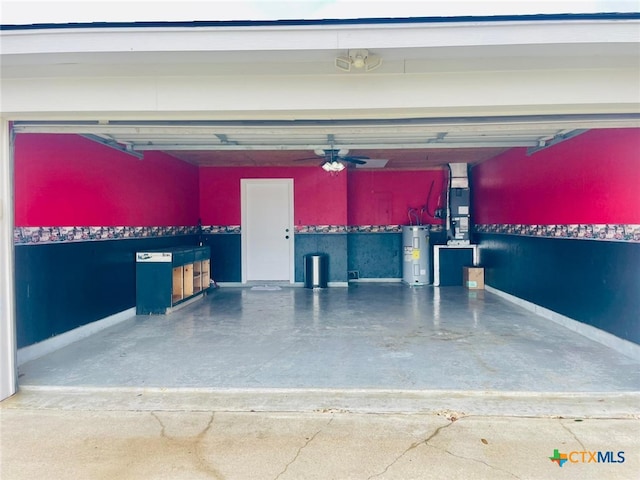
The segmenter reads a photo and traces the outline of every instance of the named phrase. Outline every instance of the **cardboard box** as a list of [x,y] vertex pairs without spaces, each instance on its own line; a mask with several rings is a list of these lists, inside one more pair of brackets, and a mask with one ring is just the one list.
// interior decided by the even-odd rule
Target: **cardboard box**
[[484,267],[463,267],[463,286],[468,289],[471,289],[475,290],[484,289]]

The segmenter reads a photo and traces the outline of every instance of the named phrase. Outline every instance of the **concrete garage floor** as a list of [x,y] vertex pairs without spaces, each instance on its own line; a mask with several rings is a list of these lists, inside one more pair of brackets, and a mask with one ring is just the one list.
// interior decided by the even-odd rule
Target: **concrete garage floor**
[[[400,284],[357,284],[350,287],[319,290],[285,287],[275,291],[225,287],[168,316],[138,316],[19,367],[21,392],[0,404],[0,478],[216,478],[223,479],[516,478],[637,478],[640,467],[640,362],[592,341],[487,292],[471,292],[461,288],[406,287]],[[556,448],[560,453],[585,452],[624,452],[625,462],[568,462],[561,468],[549,459]]]
[[214,291],[203,300],[165,316],[138,316],[20,367],[20,385],[27,386],[205,388],[308,388],[557,392],[613,392],[640,391],[640,363],[485,291],[471,291],[458,287],[409,287],[393,284],[356,284],[348,288],[310,289],[286,287],[274,291],[245,288],[224,288]]

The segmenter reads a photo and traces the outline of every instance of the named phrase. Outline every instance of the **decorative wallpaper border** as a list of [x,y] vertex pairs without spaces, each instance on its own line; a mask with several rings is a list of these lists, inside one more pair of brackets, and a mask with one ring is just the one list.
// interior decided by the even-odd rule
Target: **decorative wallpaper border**
[[610,241],[633,242],[640,242],[640,225],[632,224],[575,224],[553,225],[530,225],[508,224],[483,224],[474,226],[477,233],[515,235],[551,238],[579,239],[590,240]]
[[[334,234],[357,233],[401,233],[403,225],[363,225],[357,226],[335,225],[296,225],[294,228],[294,234]],[[210,225],[208,226],[202,226],[202,234],[241,234],[241,225],[223,226]],[[439,232],[443,230],[443,225],[429,225],[431,231]]]
[[[403,225],[363,225],[357,226],[335,225],[296,225],[294,228],[294,234],[334,234],[357,233],[401,233]],[[227,226],[213,226],[202,226],[202,234],[241,234],[241,226],[237,225]],[[441,232],[443,229],[443,225],[429,225],[430,231]]]
[[241,234],[241,226],[239,225],[222,226],[218,225],[212,225],[206,226],[202,225],[202,234]]
[[[348,226],[348,233],[402,233],[402,228],[407,225],[362,225],[358,226]],[[443,231],[443,225],[434,225],[430,224],[421,226],[429,227],[429,232],[439,232]]]
[[293,228],[296,234],[314,234],[318,233],[327,234],[343,234],[347,233],[347,226],[343,225],[297,225]]
[[[14,232],[14,245],[22,245],[127,239],[132,239],[201,234],[241,234],[241,225],[209,225],[207,226],[150,226],[146,227],[130,226],[74,226],[52,227],[15,227]],[[640,224],[574,224],[552,225],[492,224],[475,225],[476,233],[515,235],[539,237],[629,242],[640,242]],[[356,226],[336,225],[304,225],[295,227],[294,234],[334,234],[357,233],[401,233],[403,225],[360,225]],[[443,232],[443,225],[428,225],[430,232]]]
[[348,233],[402,233],[402,225],[356,225],[347,227]]
[[122,239],[133,239],[170,236],[193,235],[199,234],[199,226],[152,226],[148,227],[128,226],[64,226],[60,227],[14,227],[14,245],[23,245],[98,241]]
[[[241,234],[241,225],[222,226],[218,225],[209,225],[205,226],[151,226],[147,227],[129,226],[71,226],[49,227],[14,227],[14,245],[28,245],[77,242],[148,238],[187,235],[212,234]],[[402,231],[402,225],[370,225],[356,226],[334,225],[308,225],[304,226],[295,226],[294,234],[335,234],[358,233],[398,233]],[[430,225],[430,231],[442,231],[442,225]]]
[[[359,225],[355,226],[333,225],[309,225],[305,226],[295,226],[295,234],[316,233],[391,233],[401,233],[403,225]],[[443,225],[424,225],[428,226],[430,231],[443,231]]]

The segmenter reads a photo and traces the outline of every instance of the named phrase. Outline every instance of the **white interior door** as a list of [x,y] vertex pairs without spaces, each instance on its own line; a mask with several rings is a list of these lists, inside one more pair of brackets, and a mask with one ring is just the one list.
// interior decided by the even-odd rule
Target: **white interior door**
[[241,179],[242,203],[242,223],[241,227],[242,243],[242,282],[269,280],[294,282],[293,189],[293,179]]

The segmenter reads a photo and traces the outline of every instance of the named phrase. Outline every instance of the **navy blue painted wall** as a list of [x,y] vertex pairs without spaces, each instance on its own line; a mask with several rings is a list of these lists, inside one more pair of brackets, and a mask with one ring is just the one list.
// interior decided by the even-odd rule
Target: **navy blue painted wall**
[[211,274],[213,279],[217,282],[242,282],[241,260],[242,256],[241,249],[241,234],[225,233],[223,234],[215,234],[203,235],[202,239],[204,245],[209,245],[211,249]]
[[[296,234],[294,244],[295,282],[304,282],[304,255],[312,253],[326,253],[329,257],[329,282],[347,282],[347,234],[333,234]],[[211,246],[211,269],[212,275],[216,282],[242,282],[241,259],[241,234],[219,234],[203,235],[203,244]]]
[[349,233],[347,245],[348,259],[348,271],[358,271],[359,278],[402,278],[402,233]]
[[295,282],[304,282],[304,254],[324,253],[329,256],[329,265],[328,272],[329,282],[348,282],[347,265],[347,233],[333,233],[329,234],[301,234],[295,235]]
[[[303,282],[303,263],[304,255],[312,253],[325,253],[329,255],[329,282],[344,282],[348,280],[347,271],[358,270],[360,278],[402,278],[402,260],[401,255],[402,233],[383,233],[315,234],[308,233],[295,235],[295,282]],[[224,234],[203,235],[203,244],[211,246],[211,269],[213,278],[218,282],[241,282],[241,234]]]
[[633,342],[640,343],[640,243],[542,238],[521,236],[481,234],[479,238],[481,263],[485,268],[485,282],[491,286],[551,310],[601,329]]
[[197,236],[172,237],[32,245],[19,245],[15,247],[16,326],[18,348],[38,342],[135,306],[135,251],[182,245],[196,245]]
[[[325,253],[329,255],[329,282],[344,282],[348,280],[347,271],[358,270],[360,278],[402,278],[402,266],[401,251],[402,237],[401,233],[361,233],[333,234],[296,234],[295,239],[295,282],[303,282],[303,263],[304,255],[312,253]],[[211,247],[212,262],[211,269],[213,278],[218,282],[241,282],[241,234],[213,234],[203,236],[203,243]]]

